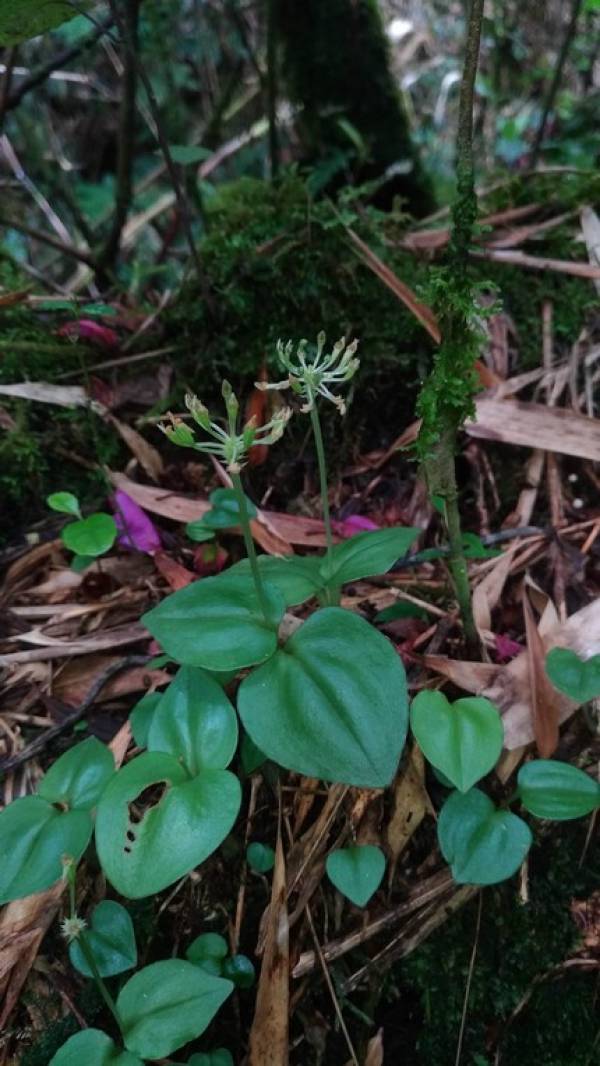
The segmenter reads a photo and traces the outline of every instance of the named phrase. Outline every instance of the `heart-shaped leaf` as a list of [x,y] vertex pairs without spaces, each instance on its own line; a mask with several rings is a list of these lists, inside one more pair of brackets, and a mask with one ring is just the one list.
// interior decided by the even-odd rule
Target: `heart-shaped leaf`
[[421,531],[414,528],[393,527],[360,533],[334,546],[331,555],[331,569],[326,556],[321,563],[321,573],[324,580],[329,586],[340,586],[366,577],[385,573],[404,555]]
[[[173,755],[147,751],[126,765],[112,778],[99,803],[96,822],[96,841],[99,860],[108,879],[121,894],[129,898],[141,898],[161,891],[205,860],[221,843],[232,827],[239,811],[241,792],[237,777],[225,770],[205,770],[192,779]],[[151,787],[163,785],[156,789],[153,805],[148,809],[136,808],[135,801]]]
[[[105,977],[113,976],[135,967],[137,963],[137,951],[133,924],[127,910],[117,902],[110,900],[104,900],[96,906],[91,917],[90,927],[85,933],[88,946],[92,952],[100,976]],[[72,965],[81,973],[88,977],[94,976],[89,967],[78,940],[73,940],[69,947],[69,954]]]
[[2,843],[2,861],[0,865],[0,903],[27,896],[48,888],[61,878],[63,870],[62,860],[64,856],[70,856],[76,861],[81,857],[91,837],[93,826],[91,817],[87,810],[61,811],[40,796],[28,796],[12,802],[0,814],[0,839]]
[[193,777],[204,769],[223,769],[231,762],[237,746],[238,736],[238,725],[235,711],[221,686],[204,671],[197,668],[182,667],[163,695],[152,717],[147,738],[148,750],[166,752],[173,755],[184,764]]
[[421,690],[412,702],[410,716],[412,730],[419,745],[428,761],[446,776],[456,788],[463,792],[467,791],[495,765],[501,753],[504,733],[501,717],[492,703],[484,697],[469,697],[460,699],[451,704],[442,692]]
[[273,869],[275,862],[275,851],[271,847],[260,842],[253,842],[248,845],[246,853],[247,862],[251,869],[258,873],[266,873]]
[[113,1041],[105,1033],[95,1029],[87,1029],[73,1035],[59,1050],[50,1061],[49,1066],[143,1066],[141,1059],[127,1051],[117,1048]]
[[203,543],[209,541],[214,540],[215,536],[215,532],[206,526],[202,519],[199,519],[194,521],[187,523],[185,527],[185,531],[188,538],[197,543]]
[[209,932],[198,936],[186,949],[186,957],[189,961],[210,973],[221,976],[223,962],[229,952],[227,941],[219,934]]
[[[286,606],[298,605],[318,595],[323,588],[324,583],[319,570],[322,556],[305,557],[295,556],[278,557],[274,556],[261,555],[257,558],[263,580],[275,585],[283,595]],[[229,569],[228,573],[251,575],[249,559],[243,559]]]
[[95,557],[103,554],[111,548],[118,534],[118,530],[114,518],[106,513],[95,513],[84,519],[69,524],[62,529],[61,537],[66,547],[77,555]]
[[0,47],[11,46],[55,28],[78,14],[88,4],[75,5],[68,0],[47,0],[43,3],[38,0],[0,0]]
[[328,876],[336,888],[353,903],[359,907],[364,907],[381,884],[385,870],[386,860],[383,852],[378,847],[370,845],[359,845],[336,850],[329,854],[326,861],[326,868]]
[[568,763],[551,760],[534,760],[521,767],[518,776],[518,793],[524,807],[531,813],[540,818],[556,820],[567,820],[584,816],[600,806],[600,784],[586,773]]
[[115,772],[114,758],[109,748],[94,737],[90,737],[81,743],[74,746],[57,760],[50,768],[43,778],[39,787],[39,794],[50,803],[66,804],[70,809],[89,810],[96,806],[105,787]]
[[554,648],[548,654],[546,660],[546,671],[554,687],[576,702],[582,704],[600,696],[600,655],[595,655],[585,660],[580,659],[572,650],[565,648]]
[[333,607],[315,612],[266,663],[244,679],[239,689],[238,708],[244,725],[254,742],[267,756],[283,766],[308,776],[360,786],[377,788],[386,786],[393,778],[406,737],[408,715],[406,681],[402,662],[390,642],[360,617],[342,609]]
[[117,1009],[121,1022],[125,1045],[131,1051],[143,1058],[154,1060],[165,1057],[201,1034],[207,1027],[234,987],[232,983],[207,973],[187,961],[172,959],[155,963],[142,969],[125,984],[117,999]]
[[285,603],[278,589],[267,583],[264,587],[270,613],[268,622],[264,619],[252,580],[244,575],[224,573],[216,577],[201,579],[168,597],[158,606],[142,617],[142,622],[170,656],[177,662],[210,670],[236,670],[267,660],[277,647],[277,629],[285,611]]
[[517,871],[528,852],[532,842],[531,830],[523,820],[506,810],[497,810],[489,797],[478,789],[471,789],[467,794],[456,791],[451,794],[442,808],[438,821],[438,837],[442,854],[451,867],[453,877],[457,883],[487,885],[502,881],[510,877]]
[[49,507],[54,510],[63,513],[69,514],[76,517],[81,517],[80,505],[76,496],[69,492],[58,492],[52,494],[47,497],[46,501]]

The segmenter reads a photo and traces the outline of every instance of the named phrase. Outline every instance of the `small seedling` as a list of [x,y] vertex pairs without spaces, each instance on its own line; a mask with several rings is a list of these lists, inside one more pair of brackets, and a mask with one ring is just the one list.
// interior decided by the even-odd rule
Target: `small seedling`
[[73,564],[74,569],[79,570],[84,569],[99,556],[104,554],[111,549],[118,535],[118,530],[113,516],[103,512],[98,512],[83,518],[78,498],[68,492],[58,492],[48,496],[47,503],[53,510],[77,517],[77,521],[70,523],[63,527],[61,538],[65,546],[74,553],[75,558]]
[[328,877],[339,891],[358,907],[364,907],[379,887],[383,878],[386,862],[383,852],[377,847],[370,845],[359,845],[333,851],[327,856],[326,867]]

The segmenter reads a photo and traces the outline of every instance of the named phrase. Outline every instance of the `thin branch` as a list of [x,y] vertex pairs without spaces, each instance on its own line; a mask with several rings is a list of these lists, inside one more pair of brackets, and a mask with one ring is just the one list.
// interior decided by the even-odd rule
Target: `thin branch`
[[279,168],[279,139],[277,125],[277,97],[278,93],[277,76],[277,45],[276,20],[276,7],[275,0],[266,0],[267,8],[267,72],[266,83],[267,113],[269,128],[269,144],[271,179],[274,180],[277,176]]
[[82,250],[51,235],[27,225],[18,220],[5,216],[0,216],[0,225],[12,228],[35,240],[39,241],[57,250],[62,253],[75,259],[94,269],[96,268],[96,262],[91,253]]
[[18,50],[16,46],[9,49],[7,53],[4,75],[0,92],[0,132],[2,131],[6,115],[9,105],[10,92],[16,60]]
[[561,82],[563,71],[576,30],[579,16],[582,6],[582,0],[574,0],[569,21],[554,71],[547,93],[539,126],[536,133],[529,161],[532,168],[536,166],[542,146],[549,117],[554,105],[555,99]]
[[57,53],[46,62],[30,73],[10,94],[7,101],[7,111],[16,108],[23,98],[23,97],[43,83],[57,70],[62,68],[75,59],[87,53],[110,28],[113,24],[112,16],[99,24],[90,35]]

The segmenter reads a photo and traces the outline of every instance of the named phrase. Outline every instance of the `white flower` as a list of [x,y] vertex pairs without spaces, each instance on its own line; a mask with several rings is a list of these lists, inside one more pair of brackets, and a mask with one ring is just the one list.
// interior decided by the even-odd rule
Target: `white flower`
[[346,407],[343,398],[333,393],[330,388],[346,383],[353,377],[361,362],[355,355],[358,345],[358,340],[353,340],[348,346],[344,336],[335,344],[329,354],[324,353],[326,337],[322,331],[318,334],[316,354],[312,357],[306,352],[308,340],[300,340],[293,357],[293,342],[289,341],[284,345],[282,341],[277,341],[277,350],[280,362],[288,372],[287,380],[275,383],[256,382],[256,387],[262,390],[291,388],[304,399],[302,412],[310,412],[313,408],[318,394],[335,404],[341,414],[345,413]]

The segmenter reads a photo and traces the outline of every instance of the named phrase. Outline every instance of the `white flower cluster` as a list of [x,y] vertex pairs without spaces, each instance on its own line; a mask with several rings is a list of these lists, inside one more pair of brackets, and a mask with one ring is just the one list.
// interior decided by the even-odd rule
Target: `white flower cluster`
[[282,341],[278,341],[277,350],[280,362],[289,375],[286,380],[275,383],[256,382],[258,389],[281,389],[290,388],[304,399],[302,412],[309,412],[313,409],[317,396],[320,395],[332,402],[341,414],[345,414],[346,406],[342,397],[334,394],[330,389],[347,382],[354,376],[361,362],[355,355],[359,343],[356,339],[346,346],[345,336],[335,343],[329,355],[325,352],[326,336],[322,331],[318,334],[316,354],[312,357],[307,353],[308,340],[301,340],[297,346],[295,356],[293,342],[289,341],[284,345]]

